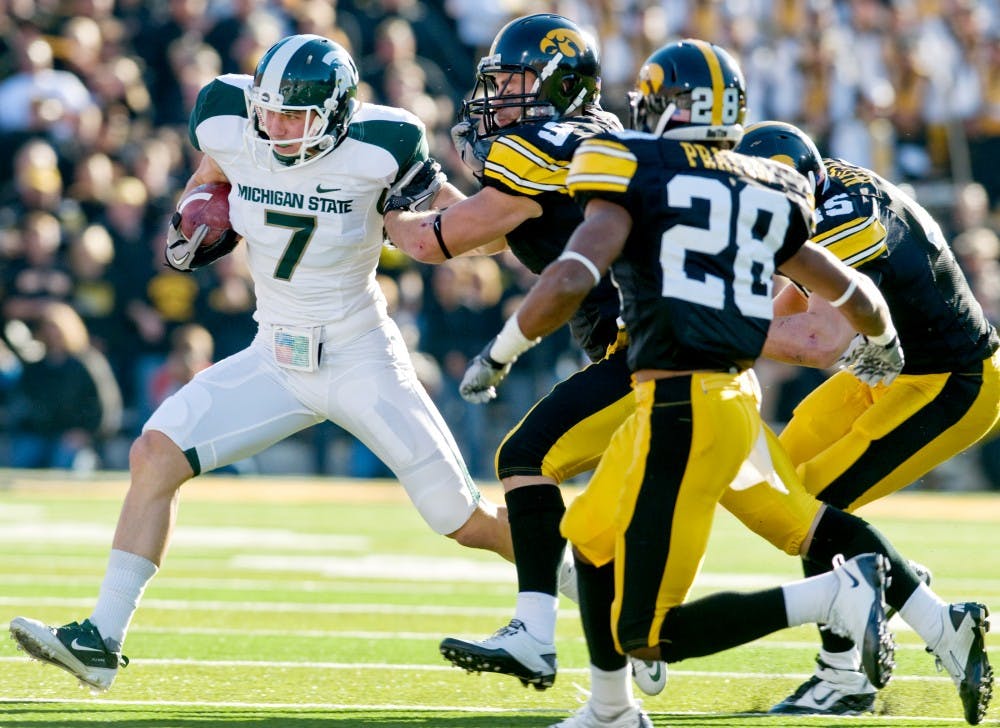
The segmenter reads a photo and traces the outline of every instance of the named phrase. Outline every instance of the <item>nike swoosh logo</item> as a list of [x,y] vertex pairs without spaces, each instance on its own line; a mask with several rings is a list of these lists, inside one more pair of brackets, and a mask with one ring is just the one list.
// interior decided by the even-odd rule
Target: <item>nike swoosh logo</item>
[[814,690],[813,697],[813,702],[819,707],[823,707],[835,693],[837,691],[831,690],[825,695],[821,699]]
[[849,570],[845,570],[845,573],[848,577],[852,583],[852,588],[856,588],[861,584],[858,580]]
[[324,194],[341,190],[341,188],[337,187],[330,187],[328,188],[321,185],[316,185],[316,192],[319,194]]
[[647,662],[646,665],[651,665],[649,672],[651,680],[655,682],[660,680],[662,670],[661,666],[659,662],[653,662],[651,663]]
[[70,644],[70,648],[77,651],[84,651],[89,652],[104,653],[104,650],[95,648],[88,647],[83,645],[79,644],[79,638],[74,638]]

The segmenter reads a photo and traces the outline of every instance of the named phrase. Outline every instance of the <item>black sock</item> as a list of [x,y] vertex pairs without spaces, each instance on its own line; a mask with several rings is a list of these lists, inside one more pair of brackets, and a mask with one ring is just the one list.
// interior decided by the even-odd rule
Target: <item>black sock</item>
[[515,559],[519,591],[539,592],[555,596],[558,588],[558,573],[566,542],[559,532],[560,522],[565,511],[562,495],[558,486],[545,483],[540,483],[517,488],[505,494]]
[[749,593],[720,592],[676,606],[668,611],[660,632],[661,658],[669,664],[687,658],[707,655],[747,643],[788,626],[783,593],[780,587]]
[[609,671],[619,670],[626,665],[626,658],[615,649],[610,622],[611,608],[614,596],[614,561],[600,568],[576,559],[576,571],[580,602],[579,607],[583,629],[586,638],[591,664],[602,670]]
[[[832,507],[826,507],[817,526],[807,555],[803,560],[803,570],[806,576],[813,576],[832,570],[832,559],[840,553],[846,560],[859,554],[875,552],[885,555],[890,563],[891,582],[886,591],[887,604],[899,610],[921,583],[909,564],[880,532],[863,519]],[[847,651],[853,643],[826,630],[820,631],[824,649],[834,653]]]

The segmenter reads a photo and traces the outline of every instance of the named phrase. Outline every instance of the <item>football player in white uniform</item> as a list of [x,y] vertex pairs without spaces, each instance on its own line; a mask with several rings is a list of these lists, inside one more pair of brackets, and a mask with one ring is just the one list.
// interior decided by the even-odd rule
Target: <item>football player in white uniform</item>
[[90,687],[105,691],[128,660],[120,654],[129,622],[164,555],[175,519],[179,487],[191,477],[253,455],[298,431],[328,419],[355,435],[391,468],[424,519],[436,531],[470,547],[490,549],[513,561],[507,513],[484,500],[471,480],[451,433],[420,383],[374,276],[380,252],[385,199],[413,210],[460,195],[430,159],[423,124],[408,111],[358,101],[358,72],[350,55],[340,45],[317,35],[293,35],[278,42],[263,55],[254,75],[223,75],[202,88],[190,121],[190,140],[204,155],[186,190],[208,182],[229,182],[232,232],[211,245],[200,245],[202,233],[183,238],[177,213],[171,223],[165,252],[168,264],[183,271],[199,267],[232,250],[240,235],[245,239],[257,298],[258,335],[246,349],[211,366],[161,405],[148,421],[130,451],[131,483],[120,514],[107,571],[91,618],[57,628],[20,616],[10,622],[10,632],[28,654],[67,670]]

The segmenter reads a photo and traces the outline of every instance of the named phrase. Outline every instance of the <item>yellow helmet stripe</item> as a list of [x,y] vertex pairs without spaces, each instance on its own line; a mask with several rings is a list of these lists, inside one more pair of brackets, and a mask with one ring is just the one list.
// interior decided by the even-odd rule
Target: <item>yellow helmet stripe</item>
[[712,82],[713,101],[712,110],[712,125],[722,125],[723,100],[722,95],[724,84],[720,62],[711,45],[705,41],[696,39],[691,41],[704,55],[708,66]]

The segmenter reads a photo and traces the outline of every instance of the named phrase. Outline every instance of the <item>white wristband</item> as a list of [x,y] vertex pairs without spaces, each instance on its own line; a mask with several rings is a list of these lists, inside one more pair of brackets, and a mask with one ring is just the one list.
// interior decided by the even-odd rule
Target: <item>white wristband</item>
[[525,337],[520,328],[515,314],[507,319],[503,327],[495,339],[489,351],[490,358],[501,364],[506,364],[515,361],[518,356],[532,347],[540,341],[540,337],[532,340]]
[[897,333],[893,325],[890,323],[882,334],[875,336],[865,336],[871,342],[881,346],[887,346],[897,337]]
[[857,278],[852,278],[849,285],[842,295],[834,301],[829,302],[831,306],[838,308],[845,304],[853,294],[857,287]]
[[599,285],[601,278],[600,272],[592,261],[580,253],[573,251],[564,251],[557,260],[574,260],[583,264],[594,278],[594,286]]

